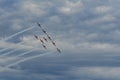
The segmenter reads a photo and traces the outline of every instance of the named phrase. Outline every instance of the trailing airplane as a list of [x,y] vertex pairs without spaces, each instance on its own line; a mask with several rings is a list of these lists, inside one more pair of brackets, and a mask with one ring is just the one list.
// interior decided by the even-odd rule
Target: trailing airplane
[[47,49],[47,47],[43,44],[42,43],[43,48]]
[[52,41],[52,43],[55,47],[56,46],[55,42]]
[[43,45],[44,43],[44,42],[41,38],[40,40]]
[[48,35],[47,34],[48,39],[52,41],[51,37]]

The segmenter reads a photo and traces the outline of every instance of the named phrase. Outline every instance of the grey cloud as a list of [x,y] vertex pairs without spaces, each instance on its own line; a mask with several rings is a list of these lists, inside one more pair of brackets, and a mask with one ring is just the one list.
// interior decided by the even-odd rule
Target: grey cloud
[[[7,0],[0,3],[1,4],[7,4],[5,5],[1,5],[0,14],[1,14],[0,25],[0,36],[3,36],[5,33],[7,37],[8,36],[19,31],[31,26],[37,26],[36,22],[40,22],[48,32],[49,34],[53,36],[53,38],[56,42],[61,49],[62,47],[62,54],[60,55],[56,53],[56,55],[51,55],[38,58],[33,60],[27,61],[18,65],[11,67],[16,70],[20,70],[20,72],[11,72],[13,71],[0,72],[1,75],[0,78],[4,80],[17,80],[27,80],[25,79],[34,80],[57,80],[81,80],[79,79],[88,80],[107,80],[105,79],[114,80],[118,80],[120,79],[118,75],[113,73],[118,73],[119,68],[115,68],[120,66],[119,63],[119,39],[119,33],[120,35],[119,27],[120,23],[119,22],[119,4],[120,0],[74,0],[76,1],[68,0],[64,1],[60,0],[50,0],[52,1],[47,0],[41,1],[43,0],[28,0],[24,1],[24,0],[17,1],[13,0],[10,4]],[[29,44],[35,40],[31,39],[35,31],[39,31],[37,27],[36,28],[28,32],[24,33],[25,39],[27,39],[28,44]],[[104,70],[106,71],[106,75],[104,75]],[[70,12],[70,13],[71,14],[66,14],[66,12]],[[15,38],[15,40],[20,37],[19,36]],[[36,54],[36,52],[34,52],[30,54]],[[27,38],[26,36],[30,36],[30,38]],[[38,46],[38,43],[35,44]],[[75,9],[71,11],[71,9]],[[40,34],[42,34],[41,31]],[[78,5],[83,5],[81,6]],[[106,68],[103,67],[108,67]]]

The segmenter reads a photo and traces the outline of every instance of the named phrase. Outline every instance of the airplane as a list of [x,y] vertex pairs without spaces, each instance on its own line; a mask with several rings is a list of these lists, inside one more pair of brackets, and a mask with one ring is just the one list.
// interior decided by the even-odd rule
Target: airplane
[[46,38],[44,36],[43,39],[47,42],[48,42]]
[[61,53],[61,50],[57,48],[56,48],[59,53]]
[[41,27],[40,23],[37,23],[40,28],[41,28]]
[[55,42],[52,41],[52,43],[55,47],[56,46]]
[[38,36],[36,35],[33,36],[38,40]]
[[47,49],[46,46],[42,44],[43,48]]
[[52,40],[50,36],[48,34],[47,36],[49,40]]
[[43,29],[42,28],[43,33],[47,34],[47,32]]
[[40,40],[43,45],[44,43],[42,39],[41,38]]

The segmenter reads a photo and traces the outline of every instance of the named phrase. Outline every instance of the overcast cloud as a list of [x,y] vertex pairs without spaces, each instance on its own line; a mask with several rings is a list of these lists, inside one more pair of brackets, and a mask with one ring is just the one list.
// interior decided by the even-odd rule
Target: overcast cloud
[[[1,53],[0,60],[0,80],[120,80],[120,59],[119,61],[120,53],[119,55],[120,49],[120,26],[119,28],[120,22],[120,9],[119,11],[120,5],[120,0],[0,0],[0,55]],[[54,47],[50,42],[46,43],[48,49],[44,50],[40,44],[40,42],[35,39],[33,35],[36,34],[40,36],[40,37],[45,36],[42,32],[37,26],[36,22],[40,22],[44,28],[52,37],[55,42],[62,52],[63,53],[59,54]],[[14,34],[34,26],[34,28],[11,38],[7,40],[4,40]],[[17,55],[22,54],[32,49],[34,50],[32,52],[21,57],[17,57]],[[11,64],[13,64],[17,61],[24,59],[25,59],[25,63],[24,61],[9,67],[5,67]],[[4,56],[1,55],[11,51],[16,50],[11,54]],[[29,59],[27,58],[35,56],[37,55],[40,57],[36,57],[33,59]],[[46,54],[47,52],[53,52],[53,53]],[[41,56],[41,54],[45,54],[47,55]],[[3,49],[7,49],[3,51]]]

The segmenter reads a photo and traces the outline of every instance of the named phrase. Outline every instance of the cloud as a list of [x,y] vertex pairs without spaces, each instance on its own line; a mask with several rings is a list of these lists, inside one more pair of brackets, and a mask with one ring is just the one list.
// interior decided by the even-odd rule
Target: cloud
[[[36,48],[39,48],[39,51],[35,51],[30,54],[22,57],[28,57],[32,56],[37,55],[45,51],[40,42],[34,39],[34,34],[39,35],[40,39],[44,36],[41,30],[37,26],[36,22],[40,22],[43,27],[50,35],[56,43],[58,48],[60,48],[62,52],[59,56],[54,46],[49,42],[45,44],[48,48],[47,51],[56,51],[56,54],[48,55],[16,65],[8,69],[4,69],[4,71],[0,73],[0,78],[4,80],[31,80],[68,80],[91,80],[95,79],[99,80],[107,80],[105,79],[114,80],[119,80],[119,54],[120,50],[119,33],[120,35],[119,27],[120,23],[119,14],[120,13],[119,8],[119,0],[111,0],[112,5],[108,3],[108,0],[73,0],[75,1],[69,0],[50,0],[52,1],[44,0],[45,1],[37,0],[25,0],[27,1],[22,0],[18,1],[12,0],[12,2],[5,0],[0,6],[0,12],[1,16],[0,21],[0,33],[1,31],[0,38],[2,39],[5,33],[6,37],[12,34],[25,29],[27,27],[35,26],[37,27],[27,32],[23,33],[24,38],[20,40],[20,35],[6,42],[4,41],[0,41],[0,48],[6,48],[11,47],[15,49],[21,49],[13,54],[18,55],[20,53],[24,53],[24,51],[29,50]],[[3,69],[4,65],[15,62],[18,58],[15,57],[15,55],[8,55],[0,59],[1,70]],[[23,42],[23,44],[16,44],[19,42]]]
[[60,7],[59,6],[59,11],[64,14],[68,15],[69,14],[74,14],[80,12],[83,7],[83,3],[79,0],[79,1],[74,2],[67,0],[66,0],[64,5]]
[[57,24],[55,23],[60,24],[61,22],[61,18],[58,16],[51,16],[49,19],[49,23],[52,23],[55,24],[53,23]]
[[81,76],[84,80],[84,78],[87,79],[99,79],[106,80],[104,79],[115,80],[113,79],[118,80],[120,79],[119,74],[120,74],[119,70],[120,68],[118,67],[81,67],[79,68],[74,68],[69,71],[68,70],[68,74],[72,75],[70,76],[75,76],[80,79],[81,79]]
[[21,30],[22,28],[21,24],[22,22],[22,21],[18,19],[14,19],[16,20],[13,20],[13,25],[11,26],[13,30],[17,31],[15,30]]
[[41,1],[39,2],[31,0],[29,1],[21,1],[21,2],[20,6],[23,11],[24,9],[24,13],[25,12],[32,15],[39,16],[43,16],[47,14],[49,6],[50,7],[51,7],[51,3],[49,2],[43,2]]
[[99,14],[100,13],[108,13],[111,9],[111,7],[107,6],[99,6],[95,8],[95,13]]
[[17,57],[4,57],[6,56],[2,57],[0,55],[1,60],[0,58],[0,66],[2,67],[11,63],[17,60],[19,60],[19,58]]
[[89,25],[93,25],[98,24],[96,25],[103,23],[111,22],[116,20],[116,18],[112,15],[109,14],[105,15],[101,17],[100,17],[90,20],[84,22]]

